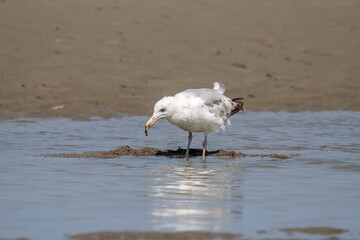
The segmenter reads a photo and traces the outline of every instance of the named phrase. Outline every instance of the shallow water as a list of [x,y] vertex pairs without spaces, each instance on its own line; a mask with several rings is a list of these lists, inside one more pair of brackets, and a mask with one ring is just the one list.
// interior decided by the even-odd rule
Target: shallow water
[[[19,119],[0,122],[0,238],[26,237],[30,239],[66,239],[67,235],[108,230],[119,231],[193,231],[239,233],[253,239],[272,237],[286,238],[290,236],[282,228],[321,227],[341,228],[348,231],[335,236],[345,239],[360,239],[360,112],[337,111],[333,112],[311,112],[289,113],[249,112],[233,116],[231,128],[224,132],[210,134],[208,140],[208,150],[226,149],[251,154],[272,153],[290,155],[289,159],[273,159],[269,157],[251,157],[233,158],[209,156],[206,164],[201,164],[201,157],[194,157],[188,163],[184,159],[154,156],[124,156],[112,159],[67,158],[45,157],[40,154],[105,151],[128,145],[134,148],[153,147],[164,149],[176,149],[180,146],[186,148],[187,134],[164,120],[159,122],[150,129],[148,138],[144,136],[144,125],[147,117],[127,117],[107,119],[93,118],[88,121],[76,121],[68,119]],[[194,134],[192,147],[201,148],[203,134]],[[294,232],[291,236],[317,240],[320,236]]]

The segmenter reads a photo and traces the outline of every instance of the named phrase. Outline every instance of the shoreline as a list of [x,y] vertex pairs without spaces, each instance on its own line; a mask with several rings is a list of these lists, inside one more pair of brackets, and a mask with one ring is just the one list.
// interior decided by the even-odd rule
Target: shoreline
[[[2,112],[0,115],[0,122],[3,121],[21,119],[43,119],[62,118],[82,121],[83,120],[88,120],[92,118],[100,118],[104,119],[117,118],[129,117],[142,116],[146,116],[150,117],[152,113],[146,114],[135,114],[124,112],[126,113],[105,112],[100,114],[91,112],[89,113],[73,113],[63,112],[59,113],[55,112],[35,112],[37,113],[31,112],[26,113],[16,112]],[[276,113],[283,112],[293,113],[306,112],[314,112],[312,113],[321,112],[359,112],[359,110],[338,109],[328,110],[330,109],[304,110],[295,111],[287,110],[280,109],[278,110],[252,110],[251,113],[262,112]],[[243,114],[249,113],[251,111],[246,110]]]

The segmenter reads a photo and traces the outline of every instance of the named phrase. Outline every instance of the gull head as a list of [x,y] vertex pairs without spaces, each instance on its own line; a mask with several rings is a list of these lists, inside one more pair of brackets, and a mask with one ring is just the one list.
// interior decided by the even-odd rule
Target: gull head
[[148,129],[150,129],[153,124],[160,119],[166,119],[170,116],[171,116],[174,110],[174,106],[172,104],[173,97],[164,97],[156,103],[154,107],[154,111],[152,116],[147,122],[145,126],[145,133],[146,137],[148,135],[147,133]]

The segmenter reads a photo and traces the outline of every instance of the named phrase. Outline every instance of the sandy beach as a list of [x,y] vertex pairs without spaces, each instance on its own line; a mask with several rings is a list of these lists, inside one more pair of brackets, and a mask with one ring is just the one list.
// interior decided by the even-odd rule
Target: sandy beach
[[188,88],[212,87],[214,80],[226,84],[228,97],[245,97],[247,110],[275,111],[332,110],[360,110],[359,80],[360,72],[360,16],[358,12],[360,5],[359,1],[250,1],[167,1],[163,0],[147,1],[100,1],[91,0],[35,1],[1,0],[0,5],[0,119],[23,117],[62,117],[93,116],[110,117],[120,114],[151,115],[154,102],[166,95],[171,95]]

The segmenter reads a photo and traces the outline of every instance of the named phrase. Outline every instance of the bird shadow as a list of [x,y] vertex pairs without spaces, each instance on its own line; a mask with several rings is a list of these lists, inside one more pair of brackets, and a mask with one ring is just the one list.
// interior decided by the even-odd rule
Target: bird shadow
[[[186,149],[183,149],[179,147],[177,150],[173,150],[169,149],[165,150],[161,150],[155,153],[154,155],[157,156],[162,156],[175,157],[179,156],[183,157],[185,155],[186,151]],[[189,156],[202,156],[203,152],[203,150],[201,149],[196,149],[190,148],[189,151]],[[206,155],[212,155],[216,154],[220,152],[220,150],[216,150],[214,151],[206,151]]]

